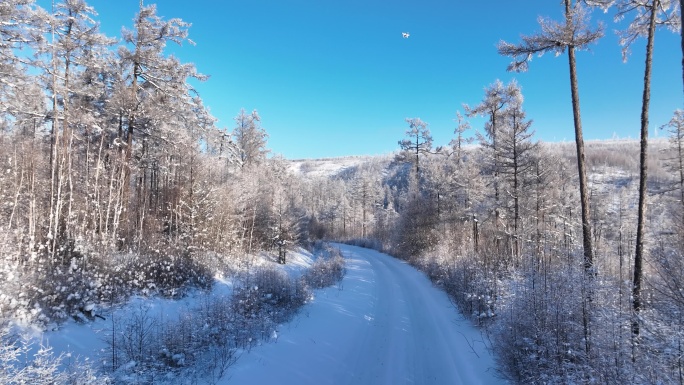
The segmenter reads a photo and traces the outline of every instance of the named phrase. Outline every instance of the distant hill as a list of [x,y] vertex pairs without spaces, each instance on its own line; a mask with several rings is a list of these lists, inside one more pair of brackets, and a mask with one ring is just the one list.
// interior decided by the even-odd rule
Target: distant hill
[[362,166],[370,163],[387,161],[388,162],[392,159],[393,155],[390,154],[386,155],[379,155],[351,156],[334,158],[308,159],[290,160],[290,170],[296,175],[311,179],[324,178],[342,177],[353,173]]

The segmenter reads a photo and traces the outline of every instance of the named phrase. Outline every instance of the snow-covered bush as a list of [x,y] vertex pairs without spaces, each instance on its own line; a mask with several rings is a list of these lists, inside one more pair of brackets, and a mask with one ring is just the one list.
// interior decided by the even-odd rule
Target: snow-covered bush
[[234,290],[233,309],[235,316],[247,319],[259,318],[264,315],[276,322],[282,322],[296,312],[311,296],[310,290],[299,280],[291,278],[281,270],[270,267],[260,267],[240,279]]
[[167,297],[175,297],[182,296],[187,289],[196,287],[203,288],[209,288],[213,282],[213,276],[209,270],[194,259],[189,252],[181,252],[180,255],[167,254],[133,255],[129,258],[120,273],[126,276],[124,280],[135,289],[151,294],[160,294]]
[[376,239],[368,238],[356,238],[344,242],[350,245],[376,250],[382,252],[386,251],[381,241]]
[[583,273],[578,263],[575,269],[568,274],[555,272],[541,273],[535,269],[524,271],[509,281],[506,290],[506,298],[500,304],[500,311],[492,329],[492,338],[497,350],[497,361],[504,372],[516,383],[534,383],[563,384],[582,383],[587,376],[594,377],[586,352],[583,319],[582,287]]
[[[111,314],[111,328],[107,334],[106,340],[109,345],[105,364],[113,373],[116,383],[149,382],[154,378],[173,378],[176,382],[204,380],[215,383],[237,359],[239,349],[247,350],[264,340],[270,340],[277,332],[278,325],[289,320],[311,297],[309,286],[304,280],[289,277],[283,270],[271,267],[260,267],[237,278],[232,296],[206,296],[200,299],[196,307],[183,312],[175,318],[169,319],[159,315],[153,315],[149,308],[141,307],[125,317],[115,314]],[[331,267],[327,275],[338,275],[343,262],[341,257],[326,259],[325,266]]]
[[307,271],[303,274],[302,279],[307,285],[314,289],[326,287],[334,285],[342,279],[345,273],[345,262],[339,250],[337,249],[328,248],[326,254],[328,255],[319,257]]
[[110,383],[110,379],[105,375],[98,374],[90,365],[63,355],[55,356],[50,347],[42,346],[34,347],[35,342],[10,334],[5,326],[0,331],[0,383],[4,385],[60,385],[64,384],[75,385],[106,385]]

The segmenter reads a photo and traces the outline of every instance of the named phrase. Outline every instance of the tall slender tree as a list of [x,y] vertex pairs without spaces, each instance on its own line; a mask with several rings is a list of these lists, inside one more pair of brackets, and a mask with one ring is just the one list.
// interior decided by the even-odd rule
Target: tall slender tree
[[473,107],[465,105],[465,109],[467,116],[483,116],[488,119],[484,128],[485,133],[477,135],[478,140],[491,159],[491,172],[493,176],[494,202],[496,206],[494,209],[495,218],[494,223],[498,227],[501,213],[499,212],[501,199],[499,175],[500,167],[500,159],[499,155],[500,147],[498,137],[504,123],[504,111],[519,92],[519,88],[514,80],[506,86],[498,79],[493,84],[485,88],[485,96],[481,103]]
[[[522,43],[516,45],[501,41],[498,45],[499,53],[513,58],[513,62],[509,65],[508,69],[514,71],[525,71],[528,67],[528,63],[534,55],[539,55],[550,52],[559,55],[567,50],[568,58],[573,115],[580,193],[584,263],[585,277],[592,278],[595,274],[589,196],[584,148],[583,131],[581,119],[579,92],[577,75],[576,50],[586,48],[603,36],[602,26],[591,28],[587,11],[580,1],[563,0],[564,10],[564,21],[560,23],[547,19],[539,18],[541,32],[534,35],[522,37]],[[585,352],[589,355],[591,348],[591,333],[589,308],[592,301],[592,284],[583,289],[583,304],[582,308],[585,345]]]
[[82,0],[68,0],[54,5],[53,14],[46,20],[50,26],[51,40],[37,51],[48,58],[45,67],[45,81],[51,92],[52,106],[51,116],[52,124],[51,140],[52,188],[50,223],[51,252],[54,257],[58,244],[66,239],[75,237],[77,217],[73,205],[76,200],[77,190],[82,187],[76,184],[80,178],[75,177],[74,160],[77,151],[74,147],[74,138],[86,136],[79,130],[94,125],[95,109],[94,102],[96,89],[101,83],[96,74],[103,70],[107,47],[114,42],[100,33],[94,18],[96,14],[95,10]]
[[[533,157],[538,145],[530,140],[535,133],[531,129],[532,121],[526,118],[526,113],[522,108],[523,100],[522,94],[519,88],[514,94],[504,112],[504,122],[499,136],[500,172],[504,178],[508,180],[509,192],[513,199],[513,236],[517,246],[521,228],[520,200],[524,186],[527,182],[527,176],[533,167]],[[518,247],[514,247],[516,254],[518,253]]]
[[575,56],[576,50],[586,49],[590,45],[603,36],[603,28],[599,26],[594,28],[590,26],[586,9],[580,2],[569,0],[564,0],[564,21],[560,23],[544,18],[539,18],[541,32],[530,36],[523,36],[521,44],[513,44],[502,41],[498,44],[498,50],[501,55],[509,56],[514,59],[507,69],[514,71],[527,71],[528,63],[534,55],[549,53],[561,54],[567,50],[569,67],[573,115],[578,168],[581,206],[584,256],[584,267],[587,274],[594,274],[594,262],[592,244],[589,197],[584,150],[583,130],[581,120],[579,90]]
[[424,122],[419,118],[406,118],[405,121],[409,124],[409,128],[406,132],[407,139],[403,139],[398,142],[401,149],[414,156],[414,160],[416,168],[416,173],[420,172],[419,160],[420,154],[428,154],[432,149],[432,142],[433,140],[430,131],[427,127],[428,123]]
[[453,120],[457,123],[457,125],[453,133],[457,136],[450,143],[451,146],[456,157],[457,162],[460,162],[462,157],[462,149],[464,145],[472,142],[472,138],[465,138],[465,132],[472,128],[470,124],[458,110],[456,113],[456,119]]
[[[660,25],[672,26],[679,23],[676,17],[676,8],[673,0],[618,0],[614,2],[608,2],[608,5],[617,4],[616,20],[622,20],[627,14],[635,13],[634,18],[626,29],[620,32],[620,43],[623,47],[623,59],[626,60],[633,43],[642,36],[647,40],[646,45],[641,116],[640,141],[640,167],[638,212],[635,249],[634,270],[632,294],[632,306],[634,313],[634,318],[632,324],[632,332],[635,337],[639,337],[640,331],[639,317],[642,307],[643,263],[644,258],[646,210],[647,198],[648,148],[649,111],[650,105],[652,66],[656,27]],[[602,5],[606,5],[605,1]]]
[[[679,199],[683,216],[684,214],[684,110],[679,109],[675,111],[674,115],[668,123],[660,128],[668,128],[670,135],[670,143],[671,147],[675,153],[668,166],[676,175],[677,188],[679,191]],[[684,220],[682,222],[684,225]]]
[[[681,49],[682,51],[682,74],[683,86],[684,84],[684,0],[679,0],[679,13],[680,17],[679,21]],[[684,87],[683,90],[684,92]]]

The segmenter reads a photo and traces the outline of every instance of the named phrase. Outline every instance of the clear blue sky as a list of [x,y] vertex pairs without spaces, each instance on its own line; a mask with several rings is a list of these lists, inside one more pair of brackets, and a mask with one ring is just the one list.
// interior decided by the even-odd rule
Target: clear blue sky
[[[397,149],[397,141],[404,137],[406,117],[418,117],[429,123],[436,145],[446,145],[453,137],[455,112],[465,103],[475,105],[483,99],[484,88],[498,79],[507,82],[514,78],[521,84],[528,116],[538,139],[545,141],[574,141],[567,56],[535,58],[526,74],[506,73],[508,58],[497,55],[496,44],[500,39],[518,43],[520,35],[538,32],[537,16],[562,17],[561,1],[538,0],[482,2],[454,0],[395,1],[375,0],[332,1],[328,0],[158,0],[158,14],[166,19],[179,18],[191,23],[190,36],[197,46],[169,47],[184,62],[193,62],[200,72],[211,76],[209,80],[196,86],[220,126],[233,129],[233,119],[241,108],[259,110],[272,152],[290,159],[388,153]],[[592,20],[605,19],[606,37],[589,52],[578,53],[579,86],[585,139],[606,139],[614,136],[636,138],[639,134],[645,43],[635,44],[628,62],[623,64],[615,30],[625,26],[596,11]],[[683,106],[680,36],[663,29],[656,36],[650,134],[669,120],[674,110]],[[121,26],[131,27],[139,0],[89,0],[98,12],[104,34],[119,37]],[[472,128],[482,130],[483,119],[471,119]],[[410,32],[410,38],[403,39],[401,32]]]

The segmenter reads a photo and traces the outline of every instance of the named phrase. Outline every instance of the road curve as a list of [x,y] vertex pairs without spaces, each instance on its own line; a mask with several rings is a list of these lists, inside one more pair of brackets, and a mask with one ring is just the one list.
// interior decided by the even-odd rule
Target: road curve
[[376,251],[344,245],[338,245],[346,259],[347,273],[340,288],[330,288],[317,292],[315,301],[307,306],[294,321],[281,327],[276,343],[260,345],[241,357],[230,372],[225,384],[466,384],[501,384],[506,383],[496,376],[493,359],[485,347],[482,336],[454,308],[444,293],[432,285],[424,275],[403,262]]

